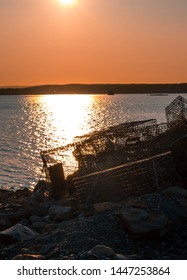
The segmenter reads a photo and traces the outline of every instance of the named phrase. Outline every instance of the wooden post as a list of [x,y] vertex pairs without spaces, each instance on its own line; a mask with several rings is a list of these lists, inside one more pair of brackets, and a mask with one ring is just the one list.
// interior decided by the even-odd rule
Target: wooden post
[[62,168],[62,163],[58,163],[48,168],[50,180],[51,181],[51,185],[50,196],[54,198],[58,198],[63,196],[65,194],[66,188],[66,183],[64,175],[63,166]]

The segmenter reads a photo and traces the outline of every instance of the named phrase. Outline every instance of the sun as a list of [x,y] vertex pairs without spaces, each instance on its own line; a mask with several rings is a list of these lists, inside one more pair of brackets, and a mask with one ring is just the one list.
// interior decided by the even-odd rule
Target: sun
[[71,5],[75,3],[75,0],[59,0],[60,3],[64,5]]

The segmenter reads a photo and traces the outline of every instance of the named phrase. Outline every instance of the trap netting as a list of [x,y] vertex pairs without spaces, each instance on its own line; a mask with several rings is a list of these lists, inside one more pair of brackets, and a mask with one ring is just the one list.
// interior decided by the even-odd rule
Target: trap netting
[[[80,176],[104,170],[108,168],[114,167],[127,162],[147,157],[158,153],[157,150],[160,150],[158,146],[155,146],[156,151],[151,151],[148,143],[157,135],[166,131],[166,124],[158,125],[156,119],[150,119],[152,120],[135,121],[114,126],[76,138],[74,142],[65,146],[55,148],[50,150],[42,151],[41,155],[46,172],[49,167],[57,163],[62,163],[65,175],[65,177],[75,172]],[[140,154],[139,150],[141,145],[142,150]]]
[[168,124],[170,124],[179,119],[182,117],[187,119],[187,99],[181,96],[178,96],[170,105],[165,108],[166,118]]
[[166,123],[160,124],[154,119],[130,122],[117,125],[86,135],[76,138],[73,144],[44,151],[41,154],[44,165],[44,170],[47,178],[50,182],[49,167],[58,163],[62,164],[66,180],[71,177],[71,184],[73,183],[75,189],[81,205],[83,205],[91,200],[95,202],[110,200],[115,197],[115,200],[119,200],[127,194],[136,194],[140,192],[145,193],[149,191],[171,185],[177,183],[179,179],[176,173],[175,164],[171,151],[171,144],[187,134],[187,121],[184,114],[169,122],[169,127]]

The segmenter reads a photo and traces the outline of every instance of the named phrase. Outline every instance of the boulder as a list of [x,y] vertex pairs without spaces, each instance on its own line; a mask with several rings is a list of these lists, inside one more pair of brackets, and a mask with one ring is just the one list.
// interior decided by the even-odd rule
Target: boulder
[[47,215],[48,209],[49,206],[44,203],[39,203],[33,198],[32,198],[27,201],[23,201],[22,203],[22,207],[24,208],[28,215],[32,216],[34,215],[39,216],[43,216]]
[[47,224],[48,223],[42,222],[35,222],[35,224],[34,222],[32,226],[30,226],[30,230],[31,229],[39,233],[42,233],[43,231],[43,230]]
[[17,210],[15,209],[5,209],[0,211],[0,230],[3,230],[8,228],[14,225],[24,218],[26,216],[26,212],[22,209]]
[[31,223],[30,222],[27,218],[22,219],[20,222],[19,220],[19,224],[24,225],[22,226],[27,226]]
[[16,255],[12,260],[45,260],[46,258],[42,255],[38,255],[24,254],[18,254],[20,255]]
[[42,232],[45,233],[53,231],[55,231],[57,227],[57,225],[53,223],[49,223],[51,224],[46,224],[43,228]]
[[72,218],[72,208],[68,206],[67,206],[54,205],[50,207],[48,212],[51,218],[56,221],[68,220]]
[[50,186],[51,185],[47,182],[43,180],[39,180],[34,189],[33,194],[32,192],[32,197],[38,201],[39,202],[43,202],[48,194],[49,194]]
[[36,223],[43,222],[43,218],[39,216],[35,215],[31,216],[30,215],[29,219],[32,224]]
[[109,259],[113,257],[114,255],[115,257],[115,252],[112,248],[102,245],[98,245],[94,247],[88,252],[88,255],[92,256],[97,259],[103,259],[108,258],[106,259],[110,258]]
[[183,188],[179,187],[175,186],[177,187],[171,187],[167,188],[162,191],[162,195],[170,197],[178,197],[187,198],[187,190]]
[[135,199],[130,199],[129,201],[128,199],[127,205],[128,207],[139,208],[146,209],[147,207],[145,202],[141,200]]
[[127,208],[122,211],[121,212],[121,220],[125,229],[131,238],[137,239],[158,238],[159,238],[165,235],[170,229],[170,224],[169,220],[165,215],[161,214],[157,214],[149,213],[142,209],[132,208]]
[[43,220],[48,223],[53,223],[53,221],[50,216],[51,215],[47,215],[43,217]]
[[16,242],[28,240],[34,238],[38,236],[38,233],[35,232],[27,227],[20,224],[16,224],[16,225],[6,230],[0,232],[0,236],[1,240],[5,243],[11,244],[12,243],[16,243]]
[[7,216],[3,214],[4,215],[0,214],[0,230],[4,230],[12,226],[12,222],[10,220]]
[[170,220],[172,220],[176,223],[187,222],[187,199],[183,198],[175,201],[176,200],[172,200],[172,199],[165,196],[166,197],[162,197],[160,204],[160,208]]
[[105,202],[101,203],[98,203],[94,204],[94,208],[96,212],[102,212],[108,210],[110,210],[113,206],[114,208],[115,204],[111,202]]
[[79,201],[75,198],[72,197],[72,198],[67,199],[68,206],[69,206],[74,210],[72,211],[77,211],[79,208]]

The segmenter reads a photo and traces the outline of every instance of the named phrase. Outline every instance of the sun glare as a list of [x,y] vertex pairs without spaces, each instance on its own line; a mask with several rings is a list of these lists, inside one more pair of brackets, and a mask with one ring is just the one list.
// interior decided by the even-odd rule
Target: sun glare
[[61,146],[63,142],[63,138],[66,139],[66,144],[73,142],[73,138],[80,135],[88,133],[87,128],[88,128],[87,123],[89,119],[88,109],[91,105],[93,101],[93,97],[88,95],[67,95],[55,95],[55,99],[53,95],[48,95],[40,97],[41,102],[43,103],[46,109],[45,109],[48,113],[48,119],[46,119],[46,123],[48,123],[48,127],[53,127],[53,138],[54,140],[53,147],[57,146]]
[[60,3],[64,5],[71,5],[75,3],[75,0],[59,0]]

